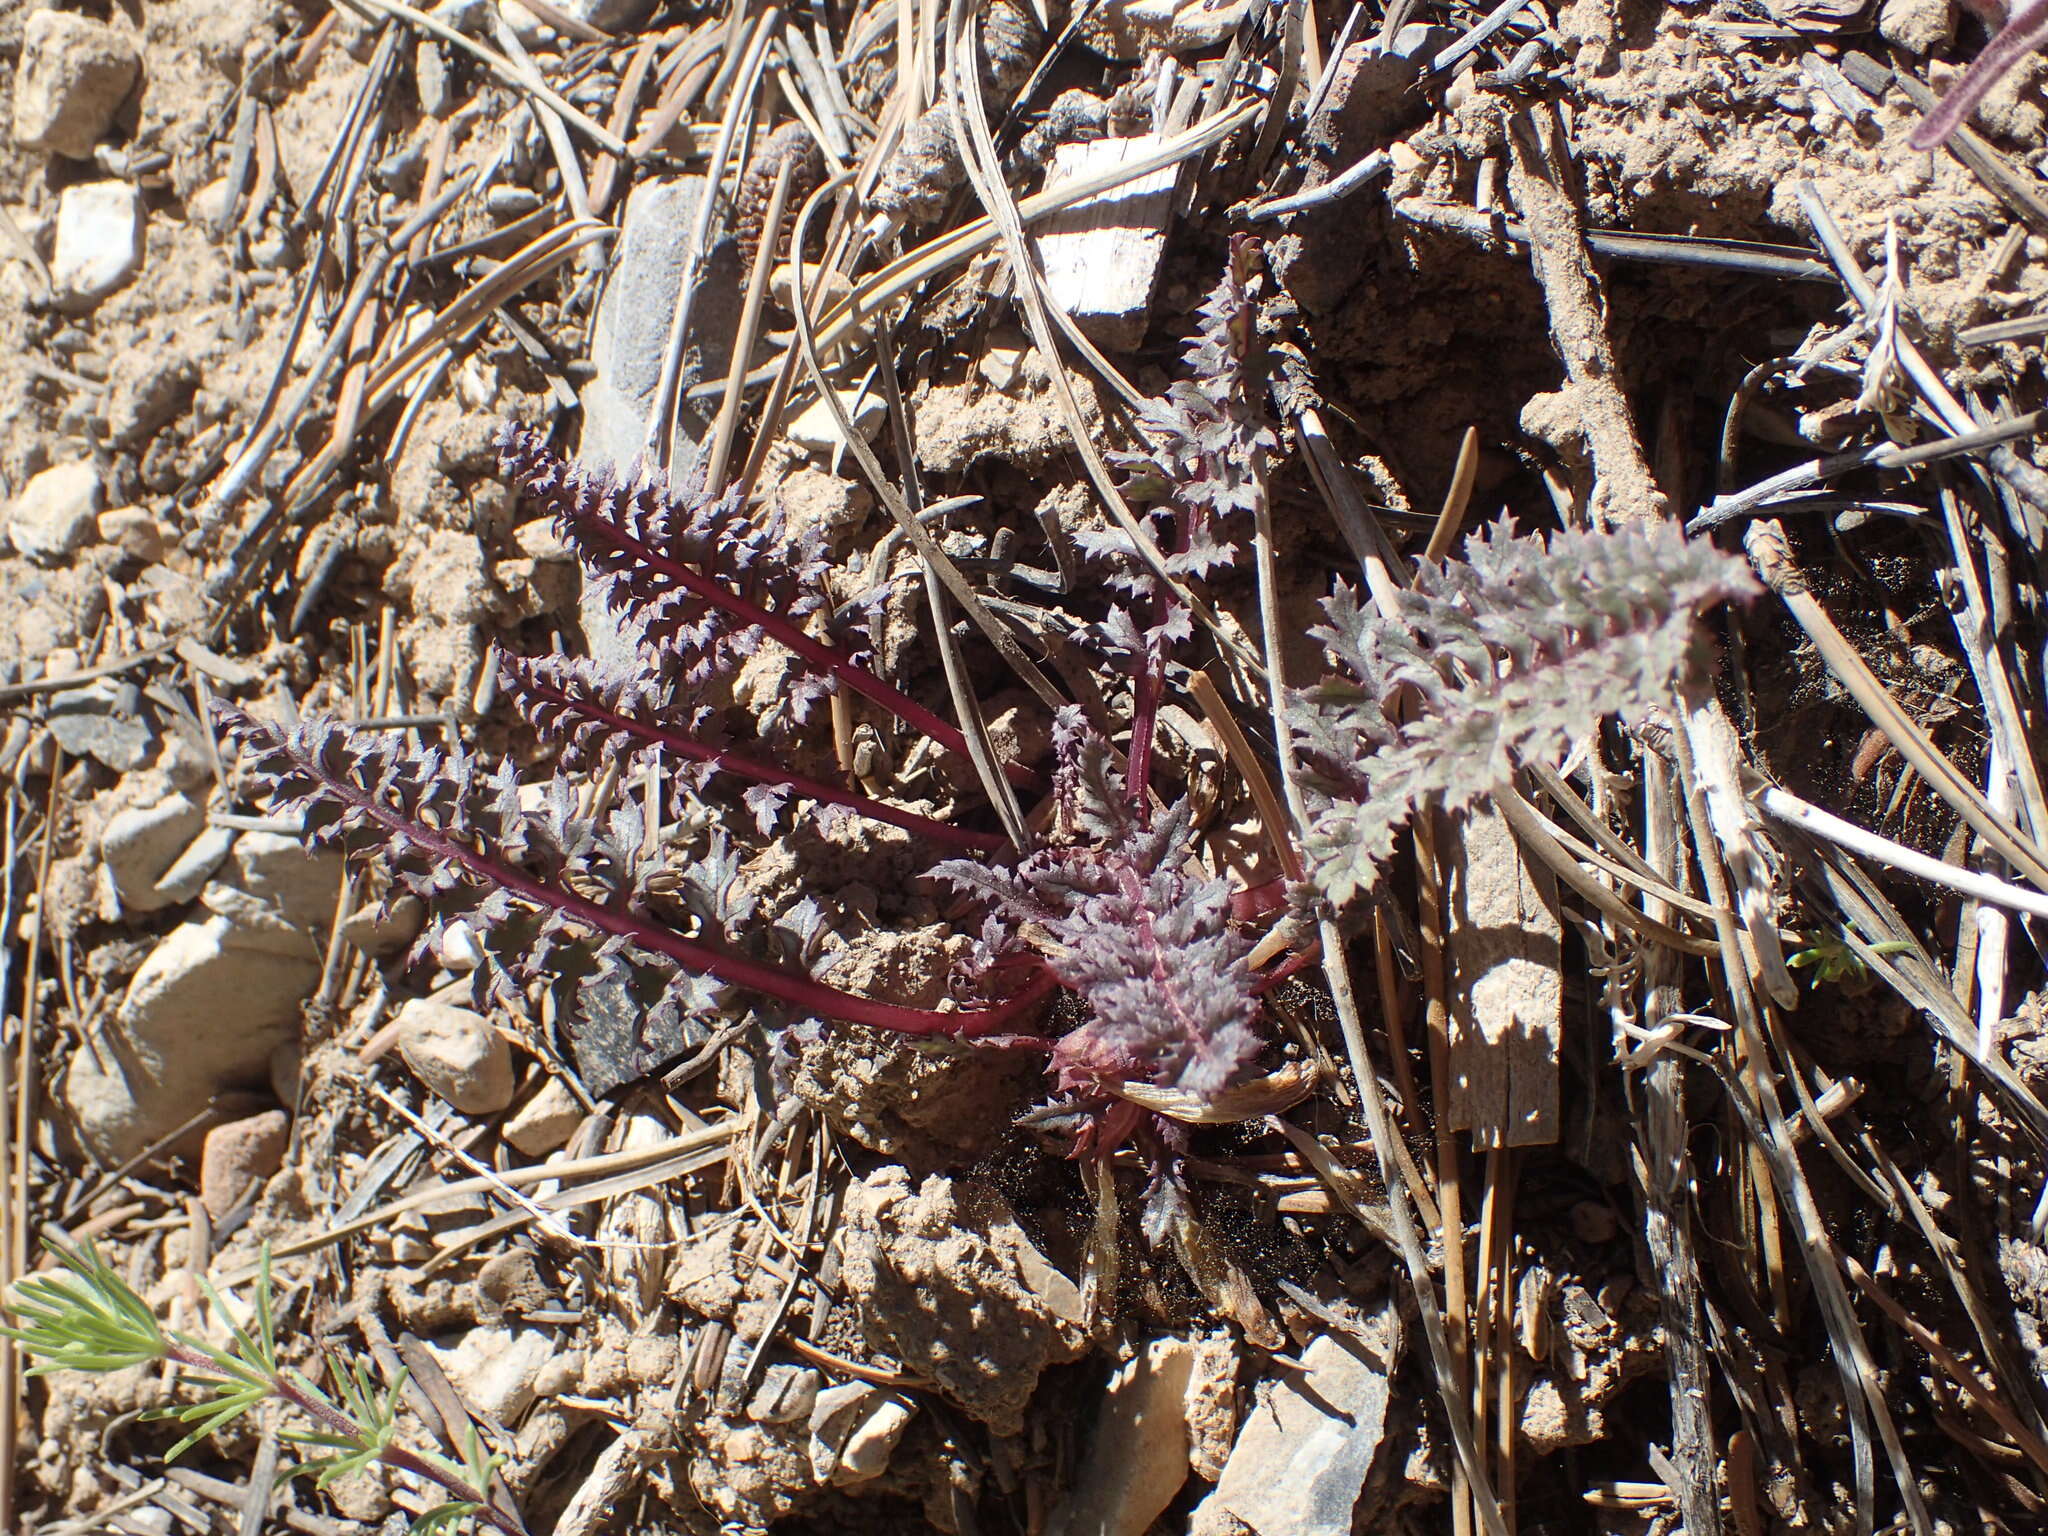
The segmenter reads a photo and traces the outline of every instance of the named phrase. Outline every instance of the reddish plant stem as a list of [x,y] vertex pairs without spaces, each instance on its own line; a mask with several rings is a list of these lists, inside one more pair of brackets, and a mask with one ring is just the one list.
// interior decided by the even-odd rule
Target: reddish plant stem
[[698,943],[622,910],[588,900],[472,848],[453,837],[414,822],[353,783],[330,774],[319,761],[291,754],[303,770],[323,784],[327,793],[383,828],[392,837],[413,843],[434,858],[450,861],[485,883],[496,885],[537,905],[552,908],[601,933],[621,938],[668,958],[689,971],[753,990],[821,1017],[914,1035],[968,1037],[1002,1030],[1012,1018],[1058,985],[1048,976],[1034,982],[1017,995],[986,1007],[948,1012],[915,1008],[856,996],[818,982],[809,977]]
[[[2048,0],[2033,0],[2011,12],[2010,18],[1910,136],[1911,148],[1924,152],[1938,148],[1962,126],[1994,86],[2025,57],[2048,41]],[[1970,8],[1983,16],[1984,10],[1974,3]]]
[[[962,758],[970,757],[964,735],[955,727],[852,660],[837,647],[813,637],[795,623],[735,593],[683,563],[663,555],[609,523],[603,523],[602,536],[632,558],[667,577],[701,601],[723,610],[741,623],[759,626],[771,638]],[[1036,775],[1020,764],[1004,763],[1003,772],[1011,782],[1028,788],[1037,785]]]
[[869,819],[893,825],[942,843],[972,851],[997,852],[1010,847],[1005,837],[963,829],[727,750],[708,747],[681,732],[655,725],[590,699],[578,697],[513,668],[517,687],[649,744],[658,745],[692,761],[704,762],[754,782],[782,786],[812,799],[844,807]]
[[[1132,726],[1126,778],[1126,798],[1140,827],[1151,827],[1149,780],[1158,713],[1163,689],[1163,657],[1158,643],[1148,635],[1134,681]],[[1163,588],[1155,594],[1155,605],[1162,628],[1173,599]]]
[[[453,1501],[475,1505],[477,1514],[507,1536],[530,1536],[516,1514],[499,1508],[488,1494],[434,1461],[398,1445],[386,1445],[377,1451],[377,1459],[393,1469],[420,1477],[445,1491]],[[342,1411],[281,1373],[266,1377],[272,1395],[293,1404],[330,1435],[360,1444],[365,1440],[367,1429]],[[223,1380],[230,1380],[217,1361],[199,1349],[168,1339],[165,1344],[166,1357],[180,1364]]]

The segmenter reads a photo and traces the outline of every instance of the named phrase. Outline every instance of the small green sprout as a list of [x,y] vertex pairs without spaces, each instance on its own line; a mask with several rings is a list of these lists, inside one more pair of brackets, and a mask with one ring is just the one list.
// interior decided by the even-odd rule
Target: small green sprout
[[[1787,964],[1793,969],[1810,968],[1814,971],[1810,984],[1816,989],[1825,982],[1857,991],[1869,983],[1869,969],[1867,963],[1841,932],[1831,932],[1801,936],[1808,946],[1788,957]],[[1887,956],[1908,951],[1914,946],[1904,941],[1888,940],[1866,945],[1867,950],[1874,955]]]
[[[501,1458],[485,1453],[473,1424],[468,1431],[464,1464],[408,1449],[397,1441],[397,1407],[406,1376],[382,1388],[364,1361],[329,1358],[333,1396],[278,1362],[267,1250],[252,1294],[250,1323],[233,1325],[228,1348],[161,1327],[145,1302],[89,1243],[76,1247],[51,1243],[62,1271],[25,1278],[6,1307],[17,1325],[0,1329],[35,1358],[30,1376],[68,1369],[104,1373],[153,1362],[171,1362],[196,1374],[191,1379],[211,1393],[201,1400],[153,1411],[149,1417],[178,1421],[190,1430],[168,1453],[169,1461],[273,1397],[299,1410],[314,1427],[284,1427],[281,1438],[318,1452],[289,1474],[311,1474],[317,1488],[378,1463],[425,1480],[451,1496],[413,1521],[412,1536],[444,1536],[473,1516],[508,1536],[528,1536],[518,1512],[488,1493]],[[219,1316],[234,1317],[225,1300],[208,1284],[207,1295]]]

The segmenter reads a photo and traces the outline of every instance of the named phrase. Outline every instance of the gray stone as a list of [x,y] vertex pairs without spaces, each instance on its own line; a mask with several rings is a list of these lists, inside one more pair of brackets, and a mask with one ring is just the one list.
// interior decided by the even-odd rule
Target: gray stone
[[56,465],[33,476],[10,505],[6,519],[6,536],[16,551],[40,563],[54,563],[92,542],[96,534],[102,493],[99,471],[92,462],[82,460]]
[[[582,393],[583,421],[577,455],[588,468],[628,473],[640,461],[684,272],[684,259],[705,179],[690,177],[640,183],[628,197],[609,279],[593,325],[590,351],[595,374]],[[734,241],[714,222],[713,245],[694,292],[683,386],[726,375],[742,297],[742,274]],[[593,656],[610,667],[631,667],[635,655],[632,640],[622,636],[595,583],[582,594],[581,621]],[[711,417],[685,400],[679,410],[671,466],[680,478],[696,467],[711,430]]]
[[103,413],[109,440],[120,446],[136,446],[151,437],[183,410],[200,382],[200,371],[192,359],[158,344],[130,346],[116,357],[110,370]]
[[139,712],[140,691],[111,679],[101,679],[83,687],[61,691],[49,697],[47,722],[52,735],[71,757],[91,757],[118,773],[137,771],[149,761],[155,742],[154,728]]
[[65,308],[88,309],[129,281],[143,260],[145,215],[139,189],[122,181],[99,181],[68,187],[59,199],[51,267],[52,282]]
[[[626,469],[641,457],[645,431],[662,370],[668,333],[681,287],[686,249],[705,181],[700,176],[639,183],[628,198],[608,282],[593,325],[591,352],[594,374],[582,397],[584,420],[578,455],[590,466]],[[684,385],[725,375],[730,357],[730,341],[741,297],[739,262],[732,241],[714,224],[714,245],[692,302],[689,346],[698,360],[685,369]],[[684,405],[674,467],[684,473],[695,464],[697,447],[708,435],[710,418]]]
[[150,805],[122,811],[110,819],[101,833],[101,855],[112,887],[123,907],[132,912],[150,912],[171,904],[158,890],[159,883],[205,827],[205,808],[180,793]]
[[319,981],[319,956],[309,945],[302,956],[289,956],[243,942],[244,936],[229,919],[217,915],[176,927],[153,950],[136,973],[99,1051],[80,1050],[72,1058],[63,1092],[87,1147],[104,1163],[118,1163],[173,1130],[223,1087],[264,1083],[275,1045],[296,1031],[301,1003]]
[[158,879],[153,889],[160,906],[179,904],[197,897],[234,845],[236,833],[226,828],[209,826],[203,829],[183,852]]
[[98,140],[106,133],[137,78],[140,62],[134,43],[125,33],[75,13],[41,9],[29,15],[23,28],[21,58],[15,82],[13,132],[17,142],[28,148],[48,151],[75,159],[89,159]]
[[422,1085],[467,1115],[495,1114],[509,1106],[515,1089],[509,1045],[485,1018],[470,1010],[425,999],[408,1000],[395,1018],[397,1049]]
[[1222,1536],[1242,1524],[1264,1536],[1351,1536],[1353,1510],[1378,1452],[1385,1427],[1390,1381],[1399,1365],[1403,1332],[1397,1306],[1391,1299],[1352,1336],[1319,1335],[1301,1354],[1301,1370],[1263,1383],[1257,1408],[1246,1418],[1217,1487],[1190,1515],[1190,1536]]
[[326,941],[340,893],[344,862],[341,855],[332,851],[312,852],[297,837],[270,832],[245,832],[236,840],[230,862],[222,877],[227,883],[262,900],[288,923],[322,944]]

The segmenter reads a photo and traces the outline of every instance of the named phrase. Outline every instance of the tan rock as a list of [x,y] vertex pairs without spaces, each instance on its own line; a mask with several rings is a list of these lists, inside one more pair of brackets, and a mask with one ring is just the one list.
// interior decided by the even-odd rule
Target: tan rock
[[81,460],[47,468],[31,478],[6,513],[6,534],[15,550],[40,563],[55,562],[91,543],[97,532],[97,515],[102,497],[99,471],[91,462]]
[[586,1111],[560,1079],[549,1077],[536,1095],[507,1121],[503,1129],[504,1140],[527,1156],[540,1157],[563,1146],[582,1122]]
[[503,1037],[481,1016],[471,1010],[417,998],[406,1003],[397,1016],[397,1042],[401,1055],[424,1086],[466,1114],[479,1115],[501,1112],[511,1101],[515,1088],[509,1047]]
[[289,1138],[289,1117],[281,1108],[214,1127],[205,1137],[200,1166],[200,1199],[210,1218],[218,1222],[237,1206],[252,1187],[279,1171]]
[[137,78],[140,62],[133,40],[118,30],[70,11],[40,10],[29,15],[23,29],[21,58],[15,81],[13,133],[18,144],[76,159],[89,159],[98,140],[106,133]]
[[130,505],[102,512],[96,521],[100,542],[118,547],[126,554],[146,564],[153,564],[161,560],[167,548],[167,540],[155,517],[142,506]]

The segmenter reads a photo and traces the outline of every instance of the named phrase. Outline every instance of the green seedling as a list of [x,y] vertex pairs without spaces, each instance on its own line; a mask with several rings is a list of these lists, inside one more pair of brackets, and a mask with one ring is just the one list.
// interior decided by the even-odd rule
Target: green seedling
[[[199,1442],[275,1398],[311,1422],[281,1427],[280,1437],[313,1453],[287,1474],[312,1476],[317,1488],[377,1463],[424,1480],[448,1496],[411,1523],[412,1536],[437,1536],[473,1519],[511,1536],[527,1536],[519,1514],[488,1491],[501,1458],[485,1453],[471,1425],[463,1465],[397,1443],[397,1407],[406,1376],[382,1388],[364,1362],[329,1358],[332,1397],[305,1376],[281,1365],[277,1355],[267,1251],[251,1299],[250,1323],[234,1324],[227,1348],[161,1326],[144,1301],[91,1246],[50,1245],[63,1270],[23,1279],[6,1309],[16,1324],[0,1330],[35,1358],[31,1376],[66,1370],[106,1373],[159,1362],[177,1364],[204,1394],[199,1400],[153,1411],[145,1417],[177,1421],[189,1430],[166,1455],[173,1461]],[[226,1319],[234,1314],[209,1283],[205,1288],[216,1312]]]
[[[1792,969],[1813,969],[1810,985],[1817,989],[1821,984],[1833,984],[1855,989],[1869,983],[1869,966],[1842,933],[1826,933],[1804,937],[1808,946],[1788,957],[1787,963]],[[1867,946],[1871,954],[1886,956],[1905,952],[1913,948],[1909,942],[1893,940],[1875,943]]]

